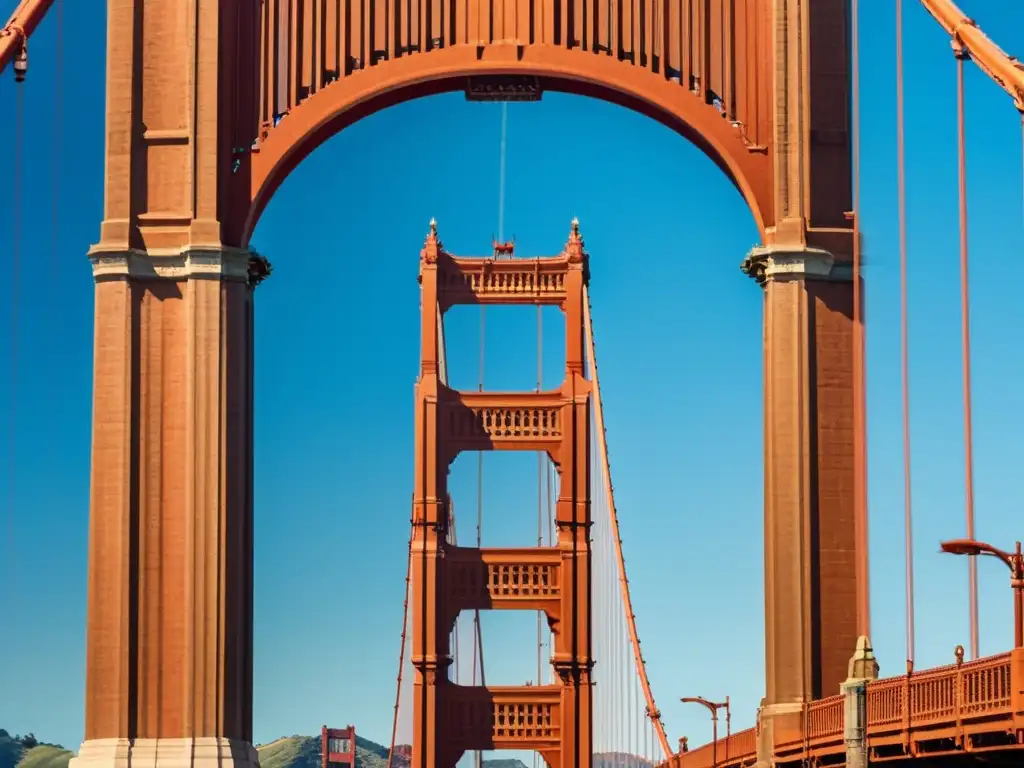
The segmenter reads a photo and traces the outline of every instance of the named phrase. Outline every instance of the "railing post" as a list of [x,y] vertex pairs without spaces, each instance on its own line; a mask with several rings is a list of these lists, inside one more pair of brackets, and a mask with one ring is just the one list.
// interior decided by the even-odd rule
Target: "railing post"
[[858,639],[856,649],[849,663],[847,680],[841,684],[841,691],[845,699],[844,714],[844,738],[846,749],[846,768],[868,768],[868,752],[867,729],[868,722],[867,701],[867,683],[877,679],[879,667],[868,638],[862,635]]
[[1024,648],[1016,648],[1011,651],[1011,710],[1013,714],[1014,729],[1016,733],[1018,743],[1024,743]]
[[956,733],[955,738],[955,743],[958,749],[962,749],[964,745],[963,718],[964,682],[962,667],[964,656],[964,650],[962,645],[957,645],[955,650],[956,670],[954,681],[954,709]]

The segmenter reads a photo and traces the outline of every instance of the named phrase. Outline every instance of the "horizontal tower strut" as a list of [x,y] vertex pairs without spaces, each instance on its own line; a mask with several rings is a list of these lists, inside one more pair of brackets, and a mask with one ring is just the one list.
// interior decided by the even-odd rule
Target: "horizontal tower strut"
[[448,608],[454,612],[473,609],[502,609],[543,611],[553,618],[559,617],[562,592],[562,551],[555,547],[507,548],[489,548],[447,547],[446,552],[446,564],[450,587]]
[[442,312],[455,305],[488,304],[523,305],[553,305],[564,307],[567,296],[566,276],[571,262],[571,256],[565,253],[556,256],[527,258],[465,257],[441,255],[438,260],[438,302]]
[[450,460],[463,451],[507,450],[547,451],[557,463],[559,459],[559,448],[563,440],[568,411],[573,405],[572,393],[561,390],[537,393],[531,392],[502,393],[461,391],[438,388],[439,431]]
[[544,751],[558,749],[561,737],[563,687],[558,685],[511,687],[452,686],[447,687],[446,694],[450,707],[449,731],[452,747],[463,751],[478,750],[513,749]]

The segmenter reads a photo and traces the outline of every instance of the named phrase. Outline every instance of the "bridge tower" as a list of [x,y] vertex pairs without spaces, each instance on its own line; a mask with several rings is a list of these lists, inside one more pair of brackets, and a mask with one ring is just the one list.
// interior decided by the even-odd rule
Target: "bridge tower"
[[[592,680],[590,504],[590,382],[585,378],[583,290],[587,275],[587,259],[576,221],[563,253],[553,258],[519,259],[496,248],[494,258],[459,258],[445,253],[433,221],[421,254],[422,330],[421,369],[416,391],[412,572],[414,703],[412,768],[451,768],[465,751],[493,749],[537,750],[552,768],[585,768],[592,760]],[[561,388],[546,392],[461,392],[439,382],[439,327],[444,311],[456,304],[539,304],[560,305],[566,316],[566,372]],[[557,542],[551,547],[475,549],[446,543],[448,467],[461,451],[520,450],[548,452],[559,471],[559,488],[556,511]],[[448,641],[459,612],[475,609],[544,611],[554,634],[552,661],[557,683],[532,686],[461,686],[453,683],[448,672],[452,659]]]
[[321,733],[321,768],[356,768],[356,731],[354,726],[349,725],[345,728],[329,728],[324,724]]
[[[291,170],[329,137],[368,114],[419,96],[466,89],[477,78],[533,78],[538,92],[562,90],[609,100],[659,120],[695,143],[727,173],[747,201],[762,241],[746,261],[764,296],[765,690],[762,734],[800,730],[807,701],[839,691],[857,635],[868,630],[867,548],[858,351],[862,348],[855,302],[850,93],[849,0],[767,0],[708,3],[612,0],[610,14],[591,14],[585,1],[524,3],[468,0],[433,5],[401,36],[387,31],[387,2],[344,0],[107,0],[105,196],[98,242],[88,252],[93,266],[95,314],[84,741],[74,768],[124,768],[132,763],[253,767],[259,759],[252,745],[253,654],[253,297],[269,266],[251,247],[250,237],[266,205]],[[427,360],[420,388],[420,464],[421,515],[439,513],[445,454],[455,447],[517,447],[560,454],[562,477],[574,477],[570,435],[541,436],[518,422],[500,435],[452,434],[463,401],[436,387],[436,360]],[[434,694],[471,697],[431,682],[448,661],[441,630],[417,640],[425,716],[462,710],[437,708]],[[570,320],[570,367],[581,359],[576,332],[581,261],[547,270],[538,291],[557,292]],[[475,273],[476,287],[434,282],[435,295],[513,302],[497,281],[503,261]],[[475,405],[487,419],[540,417],[531,395],[494,396]],[[589,663],[579,629],[562,632],[556,664],[571,681]],[[581,530],[572,487],[560,504],[560,550],[571,563],[586,555],[571,548]],[[453,558],[422,522],[422,559],[455,584]],[[631,7],[644,19],[665,18],[663,35],[615,26]],[[544,414],[571,432],[579,427],[558,395]],[[455,602],[443,582],[422,584],[425,596]],[[565,397],[583,397],[578,366],[569,377]],[[548,605],[558,627],[557,601],[541,589],[530,599]],[[403,18],[415,18],[422,4],[395,0]],[[563,576],[563,568],[537,553],[537,568]],[[445,269],[424,263],[424,275],[443,282]],[[501,699],[536,702],[538,689]],[[585,599],[585,584],[558,583]],[[584,706],[589,695],[584,685],[570,702]],[[589,748],[585,735],[571,735],[582,754]],[[437,745],[427,744],[426,762],[437,759]],[[469,574],[485,571],[479,552]]]

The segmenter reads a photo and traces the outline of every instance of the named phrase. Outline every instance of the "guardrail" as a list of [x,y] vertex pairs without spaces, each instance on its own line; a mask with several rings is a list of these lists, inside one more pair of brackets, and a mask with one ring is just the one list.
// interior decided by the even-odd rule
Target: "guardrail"
[[672,768],[716,768],[736,768],[749,765],[756,761],[757,743],[756,728],[750,728],[733,734],[716,742],[706,744],[689,751],[678,754],[668,761]]
[[[962,649],[958,649],[957,663],[870,682],[866,685],[866,745],[875,761],[969,751],[1024,750],[1024,649],[968,662],[962,661]],[[813,759],[844,752],[846,698],[841,694],[812,702],[805,707],[803,734],[774,744],[775,759],[780,763]],[[757,728],[753,728],[673,756],[662,768],[740,768],[754,764],[757,758]]]

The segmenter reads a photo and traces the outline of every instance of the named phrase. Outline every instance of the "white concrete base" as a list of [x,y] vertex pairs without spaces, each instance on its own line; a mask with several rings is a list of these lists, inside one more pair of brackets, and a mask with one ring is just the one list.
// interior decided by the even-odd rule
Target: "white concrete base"
[[69,768],[259,768],[258,752],[249,742],[215,737],[202,737],[193,739],[177,738],[153,739],[99,739],[85,741],[81,746],[77,756],[70,761]]

